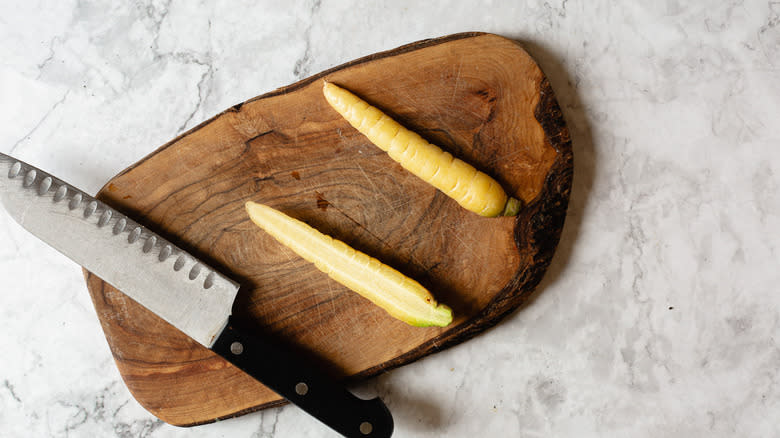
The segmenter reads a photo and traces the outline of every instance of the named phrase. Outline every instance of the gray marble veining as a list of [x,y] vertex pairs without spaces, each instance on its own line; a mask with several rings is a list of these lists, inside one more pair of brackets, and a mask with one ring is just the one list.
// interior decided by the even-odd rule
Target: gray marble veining
[[[396,417],[396,437],[479,436],[780,437],[780,101],[780,2],[763,0],[627,2],[556,0],[520,2],[362,2],[351,0],[281,2],[81,1],[2,3],[0,15],[0,148],[95,193],[109,178],[171,138],[232,105],[351,59],[425,38],[472,30],[494,32],[520,41],[548,75],[569,124],[575,150],[575,185],[561,245],[535,300],[495,328],[466,343],[366,382],[355,390],[382,396]],[[190,437],[223,436],[267,438],[330,436],[316,421],[289,406],[190,429],[173,428],[150,415],[130,396],[113,363],[78,267],[25,232],[4,213],[0,213],[0,351],[0,437]]]

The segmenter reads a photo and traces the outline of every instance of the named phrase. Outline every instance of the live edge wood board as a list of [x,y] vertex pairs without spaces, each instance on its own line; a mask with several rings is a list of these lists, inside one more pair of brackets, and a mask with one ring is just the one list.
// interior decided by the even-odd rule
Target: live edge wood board
[[[572,149],[562,114],[543,72],[517,42],[491,34],[469,33],[418,42],[359,59],[234,106],[171,141],[109,181],[97,197],[236,278],[242,284],[233,312],[245,326],[281,339],[298,349],[310,364],[342,379],[368,378],[464,341],[491,326],[520,305],[539,282],[554,253],[564,221],[572,179]],[[285,403],[279,396],[184,335],[87,271],[87,284],[116,364],[131,393],[150,412],[172,425],[195,425]],[[436,298],[454,308],[455,321],[447,328],[416,328],[392,318],[381,309],[338,284],[283,247],[249,221],[243,204],[250,200],[265,203],[307,223],[392,266],[428,287]],[[321,94],[323,79],[344,86],[428,139],[499,180],[508,192],[525,203],[518,217],[484,218],[466,211],[446,196],[407,172],[343,120],[327,103]]]

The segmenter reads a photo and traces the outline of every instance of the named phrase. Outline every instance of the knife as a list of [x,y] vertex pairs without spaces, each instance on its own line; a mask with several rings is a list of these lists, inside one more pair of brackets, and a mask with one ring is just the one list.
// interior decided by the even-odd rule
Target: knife
[[14,220],[39,238],[157,315],[197,342],[205,346],[306,412],[346,437],[382,438],[391,436],[393,429],[392,415],[380,398],[364,400],[353,395],[342,386],[305,363],[300,357],[274,340],[240,328],[231,315],[239,284],[137,222],[91,196],[39,169],[0,152],[0,201]]

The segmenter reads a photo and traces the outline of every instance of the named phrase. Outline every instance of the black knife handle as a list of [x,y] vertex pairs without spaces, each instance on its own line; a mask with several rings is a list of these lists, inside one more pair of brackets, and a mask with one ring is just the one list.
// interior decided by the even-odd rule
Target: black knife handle
[[346,437],[365,438],[386,438],[392,435],[394,423],[391,414],[383,402],[378,398],[364,400],[356,397],[345,388],[314,368],[311,363],[306,363],[295,353],[275,342],[256,335],[252,335],[236,327],[231,316],[227,326],[213,345],[212,350],[254,378],[325,424]]

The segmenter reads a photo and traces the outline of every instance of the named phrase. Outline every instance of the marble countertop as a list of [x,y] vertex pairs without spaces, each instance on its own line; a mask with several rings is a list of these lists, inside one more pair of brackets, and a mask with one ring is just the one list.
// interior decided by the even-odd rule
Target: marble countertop
[[[518,2],[368,2],[341,0],[271,2],[69,1],[2,3],[0,13],[0,150],[43,168],[94,194],[114,175],[178,134],[232,105],[355,58],[425,38],[472,30],[492,32],[519,40],[548,75],[569,125],[575,152],[575,184],[562,241],[536,299],[491,330],[467,342],[366,382],[363,389],[380,395],[394,413],[397,437],[481,436],[780,437],[780,2],[762,0],[627,2],[557,0]],[[15,437],[316,437],[335,435],[291,405],[185,430],[158,421],[134,400],[119,377],[78,267],[24,231],[0,210],[0,381],[0,435]]]

